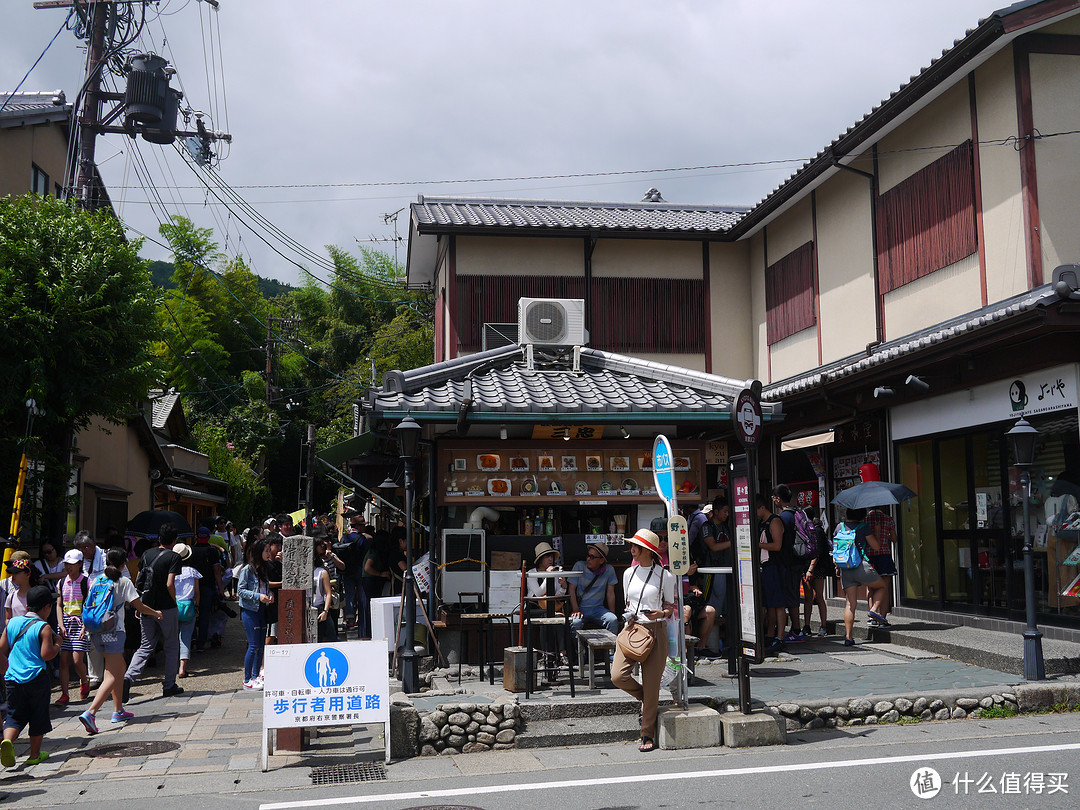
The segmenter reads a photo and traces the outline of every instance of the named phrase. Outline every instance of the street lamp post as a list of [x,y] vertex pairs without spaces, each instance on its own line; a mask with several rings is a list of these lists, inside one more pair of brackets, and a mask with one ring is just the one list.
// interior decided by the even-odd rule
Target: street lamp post
[[1016,466],[1020,468],[1020,480],[1023,502],[1023,521],[1024,543],[1023,548],[1026,616],[1027,626],[1023,633],[1023,666],[1025,680],[1042,680],[1046,678],[1041,640],[1043,636],[1036,625],[1036,601],[1033,551],[1030,527],[1030,505],[1029,500],[1030,478],[1029,469],[1034,460],[1035,444],[1038,431],[1022,417],[1007,434],[1013,443]]
[[415,493],[414,470],[413,466],[422,427],[408,414],[394,429],[399,444],[400,458],[404,461],[405,477],[406,548],[406,567],[403,578],[403,586],[405,590],[405,641],[401,656],[401,676],[403,692],[410,694],[419,692],[418,663],[415,648],[416,602],[416,589],[413,579],[413,506]]

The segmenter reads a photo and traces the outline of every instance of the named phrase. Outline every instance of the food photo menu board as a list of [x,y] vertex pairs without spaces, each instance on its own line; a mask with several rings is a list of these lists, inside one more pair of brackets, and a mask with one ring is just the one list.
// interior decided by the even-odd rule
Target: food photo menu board
[[[532,502],[536,500],[584,499],[645,500],[656,498],[652,472],[651,445],[626,445],[570,447],[536,443],[533,447],[515,446],[494,452],[478,451],[475,445],[440,447],[438,459],[440,472],[439,504],[508,499],[517,502]],[[701,447],[683,448],[676,447],[674,461],[678,491],[681,496],[694,497],[701,494],[705,475]]]

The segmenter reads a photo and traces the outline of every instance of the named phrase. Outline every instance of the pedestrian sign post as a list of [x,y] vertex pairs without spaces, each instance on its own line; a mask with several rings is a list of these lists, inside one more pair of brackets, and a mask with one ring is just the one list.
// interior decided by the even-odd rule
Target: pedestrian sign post
[[669,441],[663,434],[658,434],[654,441],[652,455],[654,480],[657,492],[666,507],[668,520],[669,568],[676,577],[676,597],[678,634],[677,654],[679,661],[677,684],[673,694],[677,703],[684,709],[688,707],[685,628],[682,621],[683,609],[681,578],[689,567],[689,553],[686,521],[678,513],[673,451]]
[[383,639],[326,644],[304,644],[270,645],[265,648],[265,671],[263,699],[262,771],[268,770],[269,736],[271,729],[384,724],[385,762],[390,762],[390,711],[387,640]]
[[764,643],[761,620],[760,573],[760,553],[754,529],[754,518],[757,472],[757,448],[762,436],[763,421],[760,400],[761,382],[755,379],[732,401],[731,418],[736,434],[745,451],[745,456],[732,460],[732,479],[736,530],[735,545],[735,579],[740,617],[739,630],[739,667],[738,672],[740,709],[745,714],[751,713],[749,664],[763,661]]

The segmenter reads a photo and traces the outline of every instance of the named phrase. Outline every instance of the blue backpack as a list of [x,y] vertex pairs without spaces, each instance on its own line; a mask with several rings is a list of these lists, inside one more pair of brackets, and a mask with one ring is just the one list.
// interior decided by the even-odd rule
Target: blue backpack
[[854,526],[848,526],[845,522],[841,522],[837,527],[833,537],[831,557],[837,568],[847,570],[859,568],[862,563],[862,557],[856,542],[857,530],[864,524],[860,523]]
[[92,633],[100,633],[113,631],[117,623],[117,613],[114,608],[115,598],[115,583],[102,573],[94,580],[84,601],[82,612],[82,622],[87,632]]

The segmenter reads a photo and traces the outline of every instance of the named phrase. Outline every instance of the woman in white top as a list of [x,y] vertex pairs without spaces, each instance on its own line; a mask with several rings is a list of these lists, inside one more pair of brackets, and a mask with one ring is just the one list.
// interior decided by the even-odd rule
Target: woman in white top
[[177,677],[188,677],[188,663],[191,657],[192,640],[199,609],[200,590],[198,581],[203,576],[196,569],[186,564],[192,554],[191,546],[183,543],[179,543],[173,546],[173,552],[178,554],[185,563],[179,576],[175,577],[175,597],[178,608],[178,622],[180,641],[180,661]]
[[[528,596],[534,599],[541,599],[549,595],[548,588],[549,578],[536,577],[537,573],[558,570],[559,552],[546,542],[537,543],[534,551],[535,557],[534,567],[526,573]],[[566,578],[559,577],[555,579],[555,614],[562,614],[568,591]],[[558,647],[559,663],[564,666],[569,666],[569,661],[566,650],[567,646],[565,628],[561,627],[555,631],[555,640]],[[535,601],[531,603],[530,612],[534,616],[547,615],[547,603]],[[545,647],[550,648],[550,635],[545,632]]]
[[649,529],[641,529],[632,537],[627,539],[634,564],[624,572],[623,583],[628,621],[643,624],[651,633],[655,641],[648,657],[640,663],[641,684],[631,676],[636,662],[627,658],[617,646],[612,667],[612,683],[642,703],[641,737],[640,752],[650,752],[657,748],[654,740],[661,678],[665,667],[668,649],[666,626],[665,622],[676,610],[674,587],[676,578],[660,564],[659,537]]
[[312,601],[313,606],[318,614],[318,643],[333,642],[337,640],[336,625],[330,616],[331,600],[331,586],[329,573],[324,566],[327,546],[324,539],[316,539],[313,544],[314,558]]

